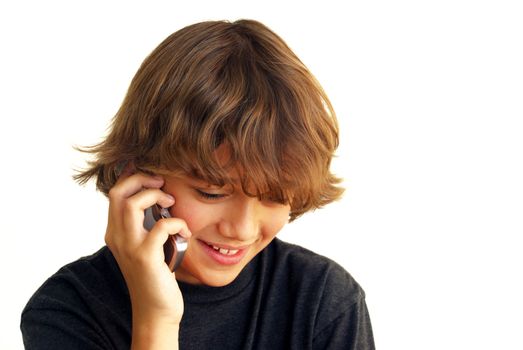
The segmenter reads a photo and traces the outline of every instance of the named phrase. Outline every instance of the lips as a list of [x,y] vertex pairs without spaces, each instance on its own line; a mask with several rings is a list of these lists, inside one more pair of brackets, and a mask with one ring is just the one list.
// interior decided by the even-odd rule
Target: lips
[[208,245],[211,247],[215,250],[224,255],[234,255],[238,253],[239,251],[239,249],[229,249],[221,248],[217,246],[213,245]]
[[239,263],[245,255],[248,250],[249,246],[235,247],[219,244],[211,243],[199,240],[200,245],[205,253],[214,261],[222,265],[233,265]]

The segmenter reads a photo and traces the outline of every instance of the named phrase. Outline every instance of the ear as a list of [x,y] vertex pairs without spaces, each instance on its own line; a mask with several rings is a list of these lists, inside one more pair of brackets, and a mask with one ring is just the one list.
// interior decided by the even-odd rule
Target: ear
[[116,177],[119,178],[122,176],[127,177],[132,175],[136,172],[136,168],[133,162],[129,161],[121,161],[116,167],[115,169]]

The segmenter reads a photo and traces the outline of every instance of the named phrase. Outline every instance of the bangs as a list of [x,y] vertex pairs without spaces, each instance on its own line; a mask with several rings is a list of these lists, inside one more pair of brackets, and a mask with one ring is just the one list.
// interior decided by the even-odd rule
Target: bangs
[[[234,23],[222,22],[204,22],[186,27],[174,33],[161,43],[143,63],[132,81],[125,99],[113,121],[109,135],[102,143],[82,150],[97,155],[89,168],[75,177],[82,183],[93,177],[97,177],[97,187],[106,194],[118,178],[116,168],[123,162],[132,162],[137,168],[160,174],[185,175],[200,179],[210,184],[222,186],[240,181],[243,192],[261,199],[291,205],[291,221],[307,211],[318,208],[341,197],[343,190],[338,184],[342,181],[330,173],[330,163],[338,144],[338,127],[334,111],[324,91],[314,77],[281,38],[257,21],[242,20]],[[233,180],[231,173],[240,178]]]
[[[240,184],[244,194],[284,204],[291,204],[299,199],[299,192],[307,192],[311,179],[311,174],[307,174],[306,162],[296,162],[297,158],[307,158],[297,154],[296,141],[288,135],[293,133],[292,127],[288,125],[289,116],[282,115],[286,110],[276,107],[277,102],[268,84],[257,84],[257,89],[246,87],[236,90],[237,96],[228,96],[224,86],[231,86],[231,81],[221,80],[224,91],[217,94],[219,99],[227,100],[232,104],[225,109],[218,109],[212,112],[202,112],[205,108],[190,105],[183,109],[185,115],[176,117],[180,120],[171,134],[165,135],[160,143],[144,156],[144,166],[153,165],[156,173],[178,173],[205,181],[210,184],[220,186]],[[200,96],[198,104],[204,104],[209,95]],[[307,145],[301,145],[302,152],[307,149]],[[173,116],[165,116],[172,120]],[[265,90],[260,88],[265,85]]]
[[[245,193],[264,200],[268,199],[281,203],[289,203],[292,207],[301,208],[321,191],[318,179],[324,179],[328,173],[330,159],[337,144],[337,129],[329,103],[321,88],[295,56],[283,55],[280,48],[256,47],[250,40],[233,32],[221,39],[229,39],[235,44],[224,47],[202,48],[196,54],[202,54],[201,58],[177,64],[177,71],[171,73],[170,84],[158,101],[173,101],[157,114],[153,126],[156,133],[149,143],[154,146],[144,155],[144,163],[152,164],[169,172],[181,171],[185,174],[219,186],[233,183],[229,174],[233,169],[239,174],[242,188]],[[227,157],[218,157],[217,152],[223,147],[227,148]],[[294,58],[295,65],[286,64],[282,59]],[[184,79],[186,73],[192,79]]]

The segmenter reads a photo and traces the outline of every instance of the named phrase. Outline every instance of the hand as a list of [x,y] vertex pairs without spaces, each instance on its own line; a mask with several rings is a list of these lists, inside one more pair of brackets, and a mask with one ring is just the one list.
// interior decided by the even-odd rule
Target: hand
[[160,177],[138,173],[134,174],[127,168],[109,193],[109,216],[105,240],[109,248],[114,255],[127,284],[131,299],[133,319],[133,331],[139,325],[156,326],[173,326],[178,327],[183,314],[183,299],[174,275],[164,261],[163,245],[171,234],[179,234],[188,239],[191,234],[185,222],[178,218],[168,218],[159,220],[149,232],[143,227],[144,215],[144,210],[156,203],[163,207],[171,207],[174,203],[174,198],[160,190],[165,181]]

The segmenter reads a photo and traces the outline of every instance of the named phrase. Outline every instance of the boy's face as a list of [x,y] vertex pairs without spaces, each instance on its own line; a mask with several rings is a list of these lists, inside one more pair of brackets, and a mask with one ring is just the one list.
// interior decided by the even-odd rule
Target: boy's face
[[220,187],[210,185],[194,178],[186,177],[165,176],[164,191],[174,196],[176,203],[170,210],[171,216],[184,219],[192,233],[182,264],[175,272],[176,278],[187,283],[208,285],[217,287],[226,285],[232,282],[249,262],[270,243],[283,226],[288,222],[290,206],[268,201],[261,201],[256,198],[250,197],[243,193],[240,185]]

